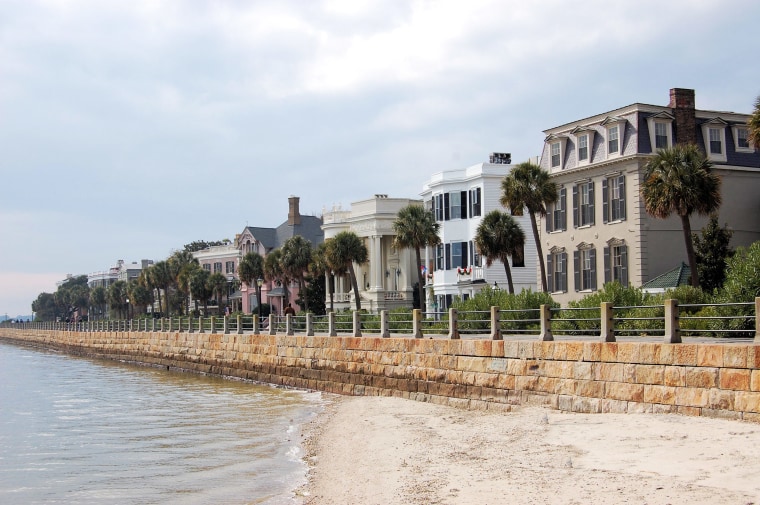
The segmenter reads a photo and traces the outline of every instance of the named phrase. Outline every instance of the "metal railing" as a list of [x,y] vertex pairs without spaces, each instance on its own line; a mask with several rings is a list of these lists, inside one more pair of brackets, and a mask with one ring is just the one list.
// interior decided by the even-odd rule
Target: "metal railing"
[[579,308],[555,308],[545,305],[531,309],[502,309],[493,306],[489,311],[459,311],[453,308],[446,312],[392,311],[383,310],[377,315],[354,310],[317,316],[312,314],[278,316],[274,315],[260,319],[257,315],[250,316],[147,318],[127,320],[107,320],[76,322],[37,322],[1,323],[0,327],[91,332],[167,332],[286,335],[375,336],[386,338],[392,335],[401,337],[488,338],[499,340],[505,336],[532,337],[542,340],[554,340],[555,336],[595,338],[610,342],[620,337],[659,337],[670,343],[682,342],[682,336],[753,338],[760,343],[760,296],[752,303],[698,304],[679,304],[677,300],[668,299],[661,305],[637,306],[616,306],[604,301],[599,307]]

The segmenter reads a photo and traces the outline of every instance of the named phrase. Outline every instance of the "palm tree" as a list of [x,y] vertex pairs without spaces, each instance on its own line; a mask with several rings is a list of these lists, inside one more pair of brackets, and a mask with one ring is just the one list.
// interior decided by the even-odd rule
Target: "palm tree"
[[356,276],[353,265],[355,263],[362,264],[367,262],[369,254],[366,246],[363,242],[355,233],[348,231],[342,231],[332,238],[327,240],[326,252],[327,262],[341,272],[345,271],[349,274],[355,298],[356,309],[361,311],[361,301]]
[[756,148],[760,148],[760,95],[756,99],[753,113],[748,120],[749,134],[749,140]]
[[140,313],[144,313],[146,308],[152,301],[152,292],[138,281],[130,281],[127,286],[127,292],[131,304],[139,309],[143,309],[136,312]]
[[411,204],[399,210],[399,211],[392,225],[395,236],[393,240],[394,246],[400,249],[407,248],[414,249],[416,257],[416,269],[417,273],[420,307],[425,307],[424,290],[424,284],[422,274],[422,266],[421,249],[441,243],[438,235],[440,224],[436,222],[432,213],[424,209],[423,205]]
[[210,275],[207,281],[208,286],[211,292],[217,296],[217,310],[219,315],[221,315],[222,300],[228,288],[228,282],[225,276],[221,272],[217,272]]
[[117,311],[120,319],[122,318],[124,309],[126,307],[127,293],[127,283],[124,281],[116,281],[108,287],[108,299],[110,308]]
[[248,252],[241,260],[238,267],[238,272],[240,280],[245,283],[248,287],[255,287],[257,295],[258,311],[260,318],[261,314],[261,286],[257,283],[258,279],[263,279],[264,275],[264,260],[261,255],[255,252]]
[[191,296],[196,303],[196,310],[197,308],[197,302],[202,301],[204,308],[204,316],[208,316],[208,300],[212,295],[208,280],[211,275],[209,271],[201,268],[192,273],[189,281],[189,285]]
[[502,194],[500,202],[504,207],[509,209],[514,216],[523,216],[523,209],[527,209],[529,214],[538,257],[541,276],[541,285],[543,292],[547,291],[547,283],[545,263],[538,229],[536,215],[546,217],[546,206],[555,203],[558,199],[558,192],[556,183],[550,180],[549,173],[531,162],[524,162],[515,166],[502,182]]
[[166,314],[167,318],[170,314],[170,289],[172,281],[172,275],[170,267],[167,261],[160,261],[149,267],[149,276],[151,284],[154,286],[158,293],[159,309],[162,310],[162,289],[165,298]]
[[328,275],[327,287],[330,298],[330,312],[334,312],[334,280],[333,267],[327,263],[327,243],[321,242],[312,253],[311,262],[309,266],[309,273],[315,278]]
[[283,269],[287,274],[291,278],[297,279],[301,293],[301,298],[304,303],[304,310],[308,313],[308,299],[305,295],[305,278],[304,274],[307,270],[311,261],[312,251],[312,247],[311,243],[300,235],[296,235],[285,241],[281,248],[281,256],[280,263]]
[[189,285],[189,278],[193,271],[199,266],[199,262],[189,250],[182,250],[180,251],[175,251],[168,260],[170,265],[174,284],[182,295],[182,297],[185,301],[184,306],[186,312],[188,312],[190,298]]
[[101,317],[105,314],[105,310],[107,302],[107,293],[106,289],[102,286],[97,286],[90,291],[90,305],[94,307],[98,307]]
[[289,279],[282,266],[281,260],[282,256],[280,249],[275,249],[267,254],[264,258],[264,269],[265,279],[268,281],[278,283],[283,287],[284,299],[283,306],[279,309],[283,309],[286,305],[289,299],[289,293],[287,286]]
[[485,257],[487,266],[491,266],[494,260],[498,259],[503,263],[507,277],[509,294],[514,293],[514,288],[509,259],[521,255],[525,245],[525,234],[518,224],[510,215],[498,210],[493,210],[486,215],[478,226],[475,238],[475,245]]
[[692,286],[699,287],[699,279],[689,216],[695,212],[702,215],[707,215],[717,210],[721,204],[721,179],[712,172],[712,164],[696,144],[679,144],[667,149],[662,149],[645,165],[645,175],[641,190],[642,199],[647,213],[657,218],[666,218],[675,212],[681,219],[687,255],[691,272]]

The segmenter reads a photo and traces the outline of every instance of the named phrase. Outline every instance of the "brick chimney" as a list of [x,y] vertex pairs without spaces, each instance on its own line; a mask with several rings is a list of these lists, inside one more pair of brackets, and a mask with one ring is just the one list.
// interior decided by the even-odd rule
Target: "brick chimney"
[[301,221],[300,217],[301,219],[299,208],[299,202],[300,198],[296,196],[290,196],[288,200],[289,202],[288,225],[292,226],[295,225],[299,225]]
[[693,89],[675,88],[670,89],[670,100],[669,107],[673,110],[673,114],[675,118],[674,138],[676,144],[697,143],[695,108],[695,93]]

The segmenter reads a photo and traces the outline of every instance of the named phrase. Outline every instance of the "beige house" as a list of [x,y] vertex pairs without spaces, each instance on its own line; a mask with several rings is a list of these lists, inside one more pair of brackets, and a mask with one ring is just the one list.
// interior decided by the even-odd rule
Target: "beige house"
[[[413,286],[417,281],[415,256],[413,251],[408,249],[397,249],[391,245],[395,236],[392,226],[399,210],[410,204],[422,204],[421,201],[402,198],[390,198],[386,195],[378,194],[369,199],[353,202],[349,210],[344,210],[339,206],[335,206],[330,210],[323,210],[323,223],[324,239],[328,240],[343,231],[352,231],[363,240],[369,252],[369,260],[366,264],[354,265],[362,308],[371,312],[402,307],[412,307],[414,299]],[[346,272],[335,272],[335,290],[333,301],[335,310],[354,308],[355,302],[349,277]],[[326,304],[329,310],[330,302],[328,289]]]
[[[676,216],[666,219],[655,219],[646,213],[640,195],[644,166],[657,149],[670,147],[677,143],[694,142],[704,149],[722,180],[723,203],[719,217],[721,225],[727,223],[734,231],[732,247],[748,245],[760,238],[760,154],[748,143],[747,114],[695,109],[695,91],[688,89],[670,89],[670,104],[662,106],[637,103],[546,130],[541,165],[559,186],[560,198],[556,205],[550,206],[541,231],[550,291],[555,299],[563,304],[601,288],[605,282],[618,281],[625,285],[639,286],[687,261],[680,219]],[[708,219],[694,215],[691,220],[693,232],[698,232]]]

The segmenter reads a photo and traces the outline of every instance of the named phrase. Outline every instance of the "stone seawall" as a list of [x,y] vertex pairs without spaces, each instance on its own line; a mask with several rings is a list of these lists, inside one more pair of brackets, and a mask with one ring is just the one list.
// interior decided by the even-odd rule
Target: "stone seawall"
[[167,332],[81,332],[4,329],[0,329],[0,339],[86,356],[139,362],[199,372],[244,378],[268,383],[350,395],[373,395],[394,396],[473,409],[509,409],[512,405],[539,404],[574,412],[658,412],[733,418],[760,422],[760,344],[726,344],[609,343],[585,341],[561,342],[481,340],[454,340],[401,338],[210,334]]

